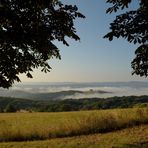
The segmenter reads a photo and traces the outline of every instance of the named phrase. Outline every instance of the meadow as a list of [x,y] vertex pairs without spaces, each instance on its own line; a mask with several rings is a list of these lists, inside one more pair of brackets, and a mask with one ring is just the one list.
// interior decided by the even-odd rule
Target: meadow
[[4,142],[0,143],[0,148],[147,148],[148,146],[148,125],[139,125],[141,126],[136,126],[120,130],[106,133],[102,133],[78,136],[62,138],[55,138],[47,140],[28,141],[22,142]]
[[71,112],[49,113],[36,113],[38,112],[30,113],[1,113],[0,116],[0,142],[25,141],[44,140],[56,138],[70,137],[84,135],[88,135],[98,133],[105,133],[113,131],[117,131],[117,130],[126,128],[133,127],[137,125],[141,125],[148,124],[148,108],[135,108],[131,109],[119,109],[105,110],[87,111]]

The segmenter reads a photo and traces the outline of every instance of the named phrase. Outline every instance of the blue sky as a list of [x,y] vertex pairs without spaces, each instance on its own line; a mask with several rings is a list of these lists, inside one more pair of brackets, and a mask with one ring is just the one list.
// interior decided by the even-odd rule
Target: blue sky
[[[34,78],[29,80],[25,75],[21,75],[22,82],[93,82],[116,81],[133,81],[142,80],[146,81],[146,78],[141,78],[138,76],[132,76],[131,73],[132,71],[130,63],[134,57],[134,50],[138,45],[129,44],[128,42],[123,39],[115,39],[111,42],[106,39],[103,39],[103,37],[109,30],[109,23],[112,22],[117,14],[106,14],[105,12],[109,5],[105,3],[105,0],[61,0],[65,3],[78,5],[79,11],[85,15],[87,19],[76,19],[75,26],[77,30],[77,33],[81,39],[81,40],[77,42],[68,38],[69,45],[71,46],[67,47],[60,43],[56,42],[56,44],[60,50],[61,55],[63,60],[50,60],[49,62],[52,69],[50,73],[45,74],[35,69],[33,74]],[[131,5],[129,9],[136,9],[138,0],[135,0],[133,5]]]

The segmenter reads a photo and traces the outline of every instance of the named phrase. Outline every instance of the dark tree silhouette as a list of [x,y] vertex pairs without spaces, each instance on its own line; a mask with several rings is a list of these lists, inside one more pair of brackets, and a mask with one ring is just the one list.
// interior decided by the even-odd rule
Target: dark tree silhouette
[[[110,25],[111,32],[110,32],[104,36],[104,38],[108,38],[111,42],[113,39],[113,37],[117,37],[117,38],[121,37],[126,39],[128,42],[136,44],[137,42],[139,45],[140,46],[136,49],[135,54],[136,56],[131,63],[133,70],[132,74],[136,74],[142,76],[148,76],[148,9],[148,0],[138,0],[139,2],[139,7],[137,10],[129,11],[125,13],[118,15],[116,18]],[[120,9],[122,10],[127,7],[128,7],[130,3],[131,3],[136,0],[107,0],[107,4],[108,3],[112,4],[112,7],[108,8],[106,12],[109,13],[116,12]]]
[[19,0],[1,0],[0,3],[0,87],[9,88],[16,81],[20,82],[19,75],[21,73],[25,73],[27,77],[32,78],[31,72],[35,68],[41,67],[43,69],[40,71],[48,72],[51,68],[46,60],[48,60],[54,57],[60,59],[60,54],[58,49],[54,43],[55,40],[60,41],[64,44],[68,46],[66,39],[66,36],[75,40],[81,39],[77,36],[75,27],[74,26],[74,20],[77,18],[85,18],[82,14],[78,12],[78,8],[75,6],[62,4],[59,0],[23,0],[25,1]]

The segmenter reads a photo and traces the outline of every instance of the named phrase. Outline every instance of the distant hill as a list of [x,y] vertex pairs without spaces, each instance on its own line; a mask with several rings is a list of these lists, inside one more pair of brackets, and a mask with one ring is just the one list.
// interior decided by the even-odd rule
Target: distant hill
[[[148,105],[148,96],[127,96],[125,97],[113,97],[105,99],[101,98],[93,98],[85,99],[87,98],[77,99],[68,99],[62,100],[44,99],[40,100],[34,99],[24,99],[18,98],[4,97],[0,97],[0,110],[1,112],[5,111],[6,108],[11,105],[16,110],[22,110],[20,109],[28,110],[46,112],[50,112],[69,111],[90,110],[99,109],[104,109],[123,108],[127,108],[136,106],[137,107],[147,107]],[[71,94],[75,93],[70,91],[69,93]],[[63,92],[63,95],[65,95],[65,92]],[[53,97],[55,95],[54,93]]]
[[109,93],[111,92],[96,90],[98,91],[94,90],[84,91],[73,90],[63,91],[58,92],[42,93],[36,93],[17,90],[9,90],[9,91],[2,89],[4,90],[0,90],[0,96],[7,97],[23,98],[26,99],[24,98],[31,99],[42,100],[46,99],[47,100],[57,100],[64,99],[68,96],[72,96],[80,94],[85,94],[85,95],[89,94],[100,93],[100,94],[105,93]]
[[133,95],[137,96],[144,95],[148,95],[148,82],[140,82],[135,81],[131,82],[103,82],[81,83],[31,83],[21,83],[12,87],[9,90],[0,88],[0,96],[5,97],[23,98],[41,100],[59,100],[68,99],[93,98],[106,98],[116,96],[129,96]]

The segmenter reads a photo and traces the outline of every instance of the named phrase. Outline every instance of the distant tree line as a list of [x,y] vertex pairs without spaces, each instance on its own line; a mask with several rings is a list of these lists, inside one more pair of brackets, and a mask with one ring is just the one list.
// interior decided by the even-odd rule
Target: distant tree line
[[97,98],[85,99],[81,99],[75,100],[77,99],[58,100],[34,100],[24,99],[12,98],[0,97],[0,112],[15,112],[21,110],[31,111],[40,112],[54,112],[71,111],[90,110],[105,109],[124,108],[129,108],[137,106],[138,107],[148,107],[148,96],[126,96],[122,97],[112,97],[107,99]]

